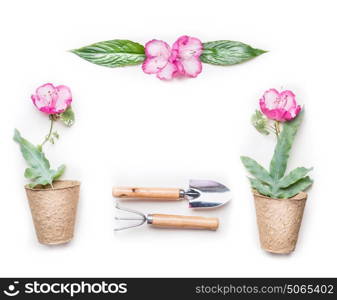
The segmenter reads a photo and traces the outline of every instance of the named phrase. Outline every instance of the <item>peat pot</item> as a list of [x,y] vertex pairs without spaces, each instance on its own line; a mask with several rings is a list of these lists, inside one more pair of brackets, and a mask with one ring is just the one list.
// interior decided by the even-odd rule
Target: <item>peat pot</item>
[[287,254],[294,251],[296,245],[304,211],[307,195],[306,193],[302,192],[289,199],[274,199],[260,194],[256,191],[253,191],[254,195],[258,228],[261,246],[265,250],[269,252],[281,254]]
[[25,187],[26,193],[28,198],[37,237],[41,244],[52,245],[67,243],[73,238],[77,207],[80,189],[80,182],[68,180],[53,181],[53,187],[43,188],[36,187],[31,189],[27,184]]

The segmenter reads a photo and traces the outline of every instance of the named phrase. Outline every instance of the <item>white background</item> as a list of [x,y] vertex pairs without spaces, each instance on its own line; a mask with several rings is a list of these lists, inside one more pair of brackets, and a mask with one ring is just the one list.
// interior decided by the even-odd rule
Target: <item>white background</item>
[[[0,130],[1,149],[0,250],[0,276],[337,276],[336,213],[337,209],[335,168],[337,164],[336,123],[337,104],[336,99],[336,1],[116,1],[10,1],[0,3],[1,53],[1,107]],[[239,160],[241,154],[248,155],[267,166],[272,155],[275,139],[258,134],[250,124],[250,116],[258,106],[258,99],[265,90],[272,87],[294,90],[299,102],[306,105],[306,115],[292,152],[289,168],[297,166],[316,167],[312,173],[315,183],[310,191],[296,252],[287,256],[270,255],[260,249],[253,201],[245,172]],[[32,105],[30,98],[36,87],[47,82],[71,86],[77,121],[72,129],[56,124],[61,137],[57,144],[45,148],[53,168],[64,162],[68,167],[64,178],[81,180],[82,184],[75,239],[67,246],[47,247],[37,242],[26,197],[23,188],[25,163],[12,137],[14,127],[20,129],[24,137],[38,144],[49,129],[49,120]],[[97,66],[81,59],[66,50],[109,39],[130,39],[144,44],[153,37],[172,43],[182,34],[196,36],[205,42],[223,39],[237,40],[271,51],[243,65],[228,67],[203,65],[203,71],[197,78],[164,82],[142,72],[141,66],[113,69]],[[114,204],[111,191],[113,185],[186,187],[189,178],[212,179],[225,183],[233,190],[233,201],[221,209],[210,211],[191,211],[185,202],[157,203],[125,203],[129,207],[148,213],[171,213],[215,216],[221,218],[221,228],[216,232],[157,230],[148,226],[115,234],[113,230]]]

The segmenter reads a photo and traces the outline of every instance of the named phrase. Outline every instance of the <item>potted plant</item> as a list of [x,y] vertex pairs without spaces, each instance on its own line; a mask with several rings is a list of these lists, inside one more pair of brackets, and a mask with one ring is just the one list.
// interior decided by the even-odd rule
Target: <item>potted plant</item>
[[54,129],[54,123],[59,120],[69,127],[74,123],[74,113],[71,107],[72,97],[71,90],[65,85],[55,86],[51,83],[47,83],[37,88],[36,93],[31,97],[33,102],[37,109],[49,116],[50,124],[50,130],[41,143],[37,147],[21,136],[20,132],[15,128],[14,141],[18,143],[22,154],[29,167],[25,170],[24,176],[32,182],[24,187],[25,188],[29,203],[37,236],[40,243],[49,245],[62,244],[70,241],[73,237],[74,227],[77,208],[79,198],[80,182],[72,180],[59,180],[65,170],[65,165],[61,165],[57,170],[51,169],[50,164],[43,151],[46,144],[49,143],[54,144],[57,139],[59,139],[59,135]]
[[272,159],[270,163],[269,171],[260,165],[254,160],[245,156],[241,156],[241,161],[254,178],[249,178],[253,190],[261,247],[268,252],[285,254],[294,251],[296,244],[306,201],[307,195],[304,191],[312,185],[313,181],[308,175],[311,169],[300,167],[294,169],[286,175],[287,163],[294,139],[302,120],[304,113],[303,109],[296,102],[295,94],[289,90],[280,92],[275,89],[271,89],[266,91],[260,100],[260,110],[256,111],[252,118],[252,122],[255,128],[262,134],[267,135],[271,132],[275,133],[277,142]]

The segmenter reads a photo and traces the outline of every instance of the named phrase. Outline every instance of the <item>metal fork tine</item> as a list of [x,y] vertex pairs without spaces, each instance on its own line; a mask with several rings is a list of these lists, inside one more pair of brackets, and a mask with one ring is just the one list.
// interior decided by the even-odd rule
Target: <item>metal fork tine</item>
[[125,208],[121,208],[117,203],[116,205],[116,209],[118,209],[122,211],[126,211],[126,212],[135,214],[140,216],[142,218],[130,217],[115,217],[116,220],[121,221],[125,221],[123,220],[129,221],[127,220],[136,221],[140,221],[139,223],[132,225],[125,226],[116,228],[115,227],[114,231],[119,231],[131,228],[138,227],[142,225],[147,221],[147,216],[142,213],[138,211],[130,209]]
[[114,228],[114,231],[120,231],[132,228],[141,226],[144,222],[140,223],[142,224],[138,224],[126,226],[122,227]]
[[115,217],[115,220],[121,220],[119,221],[126,220],[143,220],[143,218],[131,218],[125,217],[121,218],[119,217]]

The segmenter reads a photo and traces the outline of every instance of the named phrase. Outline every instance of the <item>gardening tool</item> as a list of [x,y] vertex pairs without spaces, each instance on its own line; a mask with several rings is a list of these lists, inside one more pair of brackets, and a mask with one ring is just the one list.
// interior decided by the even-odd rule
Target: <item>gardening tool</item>
[[183,216],[179,215],[157,214],[150,214],[146,215],[138,211],[124,208],[121,208],[117,203],[116,208],[119,210],[136,215],[132,217],[114,217],[118,221],[138,221],[134,224],[116,228],[113,230],[118,231],[140,226],[144,224],[145,222],[155,227],[171,228],[182,229],[190,229],[211,230],[216,231],[219,225],[219,219],[199,216]]
[[117,187],[113,188],[113,196],[117,198],[132,199],[168,200],[180,200],[185,199],[189,201],[189,207],[194,208],[212,208],[221,206],[228,202],[231,198],[230,190],[225,186],[217,182],[208,180],[189,180],[189,188],[185,190],[177,188],[148,188],[126,187]]

